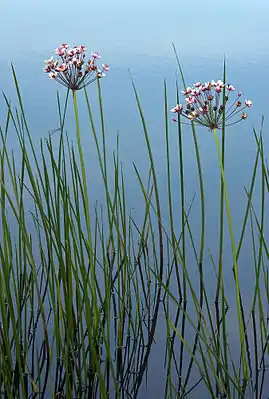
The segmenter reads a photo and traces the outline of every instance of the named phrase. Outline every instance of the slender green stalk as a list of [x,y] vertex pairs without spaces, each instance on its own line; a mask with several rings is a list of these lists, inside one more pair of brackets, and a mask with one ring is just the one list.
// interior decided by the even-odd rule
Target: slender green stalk
[[[221,285],[223,281],[223,248],[224,214],[224,185],[222,175],[220,177],[220,210],[219,233],[219,257],[218,264],[217,283],[215,299],[216,322],[217,328],[217,333],[218,343],[217,350],[220,351],[220,312],[219,305]],[[223,74],[223,81],[224,85],[222,103],[224,107],[222,115],[222,135],[221,156],[221,160],[224,171],[225,163],[225,127],[226,117],[225,113],[226,93],[225,87],[226,81],[226,65],[224,59]],[[223,335],[223,347],[227,349],[226,335]],[[219,393],[218,390],[218,386],[216,384],[216,397]],[[224,299],[222,296],[222,309],[224,309]],[[220,373],[217,367],[217,375]],[[225,356],[226,362],[227,367],[227,356]],[[225,324],[222,324],[224,329],[225,329]],[[225,382],[228,384],[228,381]]]
[[237,310],[238,322],[239,326],[240,342],[241,354],[242,358],[243,374],[243,385],[248,379],[248,372],[245,352],[244,329],[242,314],[242,311],[240,295],[240,287],[237,262],[235,242],[231,214],[229,204],[228,195],[225,177],[222,161],[220,148],[216,129],[214,129],[214,136],[218,155],[221,174],[223,182],[223,187],[227,214],[229,229],[232,250],[233,260],[233,270],[235,281],[236,294]]
[[[184,393],[190,377],[193,361],[197,347],[198,339],[198,334],[201,326],[204,290],[203,271],[204,244],[205,240],[205,209],[204,188],[201,163],[198,143],[194,124],[192,122],[192,131],[194,143],[197,166],[198,172],[200,193],[201,209],[201,228],[199,258],[198,263],[198,267],[200,286],[199,288],[200,292],[199,305],[200,309],[198,314],[197,333],[195,337],[193,348],[193,356],[191,357],[186,376],[184,383],[183,392]],[[179,60],[175,46],[173,45],[174,51],[176,56],[177,62],[179,69],[181,78],[183,83],[184,89],[187,87],[184,76],[182,68]]]
[[[179,158],[179,167],[180,181],[181,203],[181,209],[182,231],[182,255],[185,263],[187,263],[186,258],[186,253],[185,230],[185,198],[184,177],[183,146],[182,137],[182,133],[180,119],[179,117],[178,124],[178,136]],[[185,333],[186,321],[185,314],[187,310],[187,285],[186,276],[183,272],[183,308],[184,310],[182,318],[182,323],[181,334],[184,339]],[[182,385],[183,361],[184,352],[184,348],[183,341],[181,341],[180,352],[179,376],[178,391],[180,392]],[[177,103],[179,103],[179,94],[178,85],[176,86],[177,96]],[[183,393],[184,395],[184,388]]]

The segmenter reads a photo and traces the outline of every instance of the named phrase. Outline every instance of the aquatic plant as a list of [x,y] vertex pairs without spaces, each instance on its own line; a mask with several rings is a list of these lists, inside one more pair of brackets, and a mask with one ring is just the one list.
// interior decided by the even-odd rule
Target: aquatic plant
[[[153,270],[158,273],[158,262],[155,267],[150,259],[153,250],[147,248],[147,240],[153,241],[154,232],[147,205],[143,211],[142,225],[134,223],[127,207],[124,177],[120,164],[118,149],[113,153],[112,174],[110,180],[106,173],[105,132],[103,123],[101,136],[93,119],[90,102],[85,89],[85,99],[87,106],[90,127],[95,141],[104,188],[106,200],[96,207],[96,197],[88,197],[88,178],[97,171],[85,168],[82,153],[77,154],[75,146],[65,133],[69,89],[62,104],[57,92],[57,104],[60,129],[59,133],[41,140],[36,148],[29,129],[15,72],[12,68],[19,106],[15,111],[4,94],[7,117],[0,129],[0,172],[1,176],[0,195],[1,210],[0,219],[1,232],[0,237],[0,396],[7,399],[16,398],[28,399],[36,397],[79,398],[136,397],[146,372],[156,324],[157,292],[161,290],[154,279]],[[10,129],[17,138],[20,153],[16,159],[8,152],[7,143]],[[98,85],[100,117],[103,118],[101,91]],[[78,111],[75,113],[76,131],[79,137]],[[10,218],[14,221],[13,230],[9,228]],[[29,211],[32,225],[29,229]]]
[[99,79],[105,76],[104,72],[109,70],[109,65],[104,64],[98,67],[97,60],[101,58],[98,52],[92,52],[90,58],[86,61],[86,47],[82,45],[71,47],[65,43],[58,47],[55,52],[58,58],[52,57],[45,61],[45,65],[44,72],[49,74],[50,79],[54,79],[71,90],[79,90],[87,86],[92,83],[97,79]]
[[[7,399],[40,397],[75,398],[137,398],[152,395],[142,391],[155,385],[156,375],[165,374],[159,396],[163,398],[259,398],[266,393],[266,358],[269,352],[268,311],[269,289],[268,265],[269,253],[265,222],[267,196],[269,192],[269,173],[265,158],[261,130],[260,137],[254,132],[257,148],[250,185],[246,192],[244,217],[238,241],[234,233],[225,174],[225,127],[247,117],[243,110],[252,106],[250,99],[239,105],[240,92],[234,101],[229,99],[235,87],[226,84],[225,63],[223,81],[210,82],[212,99],[208,105],[208,121],[203,114],[188,119],[192,130],[200,193],[198,201],[199,217],[194,224],[190,215],[196,200],[195,195],[190,204],[185,185],[189,177],[185,162],[184,133],[181,116],[188,117],[180,105],[178,85],[176,92],[178,123],[173,125],[172,136],[177,127],[178,143],[171,141],[167,87],[164,81],[164,130],[166,175],[160,175],[151,140],[151,134],[137,89],[132,81],[149,161],[149,169],[133,164],[138,181],[140,224],[135,218],[128,199],[128,186],[120,160],[119,141],[111,159],[107,150],[101,84],[97,69],[91,73],[97,84],[100,125],[93,115],[85,81],[79,83],[78,68],[71,62],[68,67],[73,78],[63,83],[67,88],[63,105],[57,92],[59,134],[42,139],[37,148],[33,144],[14,68],[13,73],[19,107],[15,110],[4,94],[7,116],[0,128],[0,204],[0,264],[0,396]],[[220,201],[218,237],[219,241],[218,263],[210,249],[210,260],[205,256],[205,237],[213,239],[206,227],[205,190],[196,128],[200,119],[214,134],[219,158],[220,176]],[[93,171],[84,164],[85,148],[80,141],[81,136],[76,91],[83,88],[87,112],[99,163]],[[243,296],[239,268],[248,221],[252,244],[247,240],[247,250],[253,252],[253,262],[243,259],[242,274],[253,271],[253,291]],[[201,97],[186,93],[206,84],[188,89],[182,72],[183,94],[192,102],[186,110],[193,113],[199,100],[204,106],[209,90],[202,91]],[[68,51],[63,44],[56,51],[61,63],[46,62],[46,72],[64,76],[63,56]],[[72,131],[66,123],[70,90],[72,92],[77,143],[73,144]],[[94,187],[89,184],[92,176],[102,179],[104,196],[96,198]],[[252,201],[256,185],[262,186],[260,217]],[[10,151],[8,139],[15,131],[19,147],[15,157]],[[164,365],[151,359],[152,347],[160,358],[163,349]],[[84,60],[85,47],[79,46],[75,58]],[[218,99],[219,118],[214,120],[214,107]],[[167,183],[167,198],[163,191],[162,181]],[[91,53],[96,66],[100,55]],[[218,129],[222,130],[220,147],[218,140]],[[205,276],[208,270],[211,274],[209,284]],[[226,280],[229,271],[236,284],[230,280]],[[225,223],[225,205],[229,223]],[[198,192],[194,179],[192,188]],[[231,242],[231,254],[227,242]]]
[[[240,100],[241,92],[237,92],[237,96],[232,102],[230,98],[231,93],[235,91],[234,85],[228,84],[226,87],[226,93],[223,97],[223,92],[225,88],[225,83],[221,80],[211,80],[211,82],[196,82],[193,87],[187,87],[185,90],[181,91],[185,97],[187,104],[184,109],[183,104],[178,104],[170,111],[182,116],[195,123],[209,128],[209,130],[218,129],[222,129],[223,117],[223,113],[225,116],[225,122],[226,126],[232,125],[246,119],[248,115],[243,110],[252,106],[252,101],[246,99],[243,104]],[[177,119],[172,118],[176,123]],[[240,118],[238,117],[241,112]]]
[[[196,296],[195,289],[184,264],[182,265],[191,293],[188,299],[192,298],[197,314],[197,321],[189,317],[185,308],[177,301],[178,306],[183,310],[185,318],[195,331],[195,338],[191,347],[184,329],[179,330],[171,320],[171,324],[185,349],[189,351],[191,357],[187,370],[187,375],[180,388],[182,398],[192,390],[187,391],[187,384],[194,364],[200,369],[201,379],[197,383],[204,382],[211,397],[232,398],[236,394],[243,398],[253,395],[257,396],[263,392],[265,367],[261,370],[263,374],[260,380],[258,365],[259,352],[257,340],[258,331],[260,327],[260,338],[259,345],[263,348],[260,363],[264,364],[264,350],[268,348],[267,341],[263,339],[261,332],[263,328],[265,315],[261,308],[261,301],[257,308],[260,326],[256,326],[254,310],[258,301],[257,297],[261,297],[262,285],[258,282],[261,269],[262,249],[260,245],[259,260],[259,268],[254,259],[254,267],[257,279],[253,288],[253,305],[249,316],[242,295],[242,285],[239,280],[239,256],[246,233],[246,224],[251,212],[251,201],[257,170],[258,157],[263,158],[262,137],[254,133],[258,149],[250,188],[247,192],[247,204],[241,232],[238,243],[236,242],[225,174],[225,155],[226,127],[246,119],[247,115],[243,110],[252,106],[252,101],[246,99],[243,105],[240,100],[241,92],[237,93],[236,99],[230,102],[230,94],[236,90],[231,84],[226,85],[226,65],[224,61],[223,81],[221,80],[202,84],[198,82],[191,88],[186,85],[180,63],[177,57],[180,72],[184,88],[182,92],[186,98],[187,104],[186,109],[179,101],[179,97],[177,93],[177,104],[171,111],[179,116],[173,120],[178,123],[178,131],[181,132],[182,116],[188,119],[191,123],[198,164],[199,177],[201,181],[199,154],[195,129],[199,125],[204,126],[213,131],[218,157],[220,173],[219,243],[218,264],[210,251],[210,257],[213,265],[216,278],[215,309],[211,309],[205,281],[200,277],[200,298]],[[225,225],[224,210],[226,206],[227,224],[231,247],[232,269],[237,310],[239,357],[240,366],[236,367],[237,362],[230,350],[229,344],[228,325],[229,305],[223,270],[223,256]],[[252,360],[250,353],[253,330],[255,338],[254,347],[255,356]],[[264,227],[264,191],[263,189],[261,223]],[[203,264],[198,261],[196,254],[199,273],[203,274]],[[201,210],[203,211],[204,190],[201,189]],[[217,133],[221,128],[221,145]],[[248,324],[251,317],[253,322],[253,329]],[[167,294],[172,298],[171,292],[165,287]],[[264,283],[266,288],[268,278],[264,277]],[[253,239],[253,224],[251,220],[251,229]],[[258,230],[263,234],[263,230],[258,225]],[[256,243],[253,241],[253,249],[254,253]],[[264,171],[261,178],[264,179]]]

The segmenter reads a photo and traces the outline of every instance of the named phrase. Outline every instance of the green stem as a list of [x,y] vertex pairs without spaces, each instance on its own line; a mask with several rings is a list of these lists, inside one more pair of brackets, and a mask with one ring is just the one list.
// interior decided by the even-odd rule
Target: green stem
[[[222,176],[220,178],[220,183],[221,187],[220,192],[220,219],[219,224],[220,228],[219,235],[219,256],[218,265],[217,284],[215,300],[216,323],[217,333],[217,351],[219,357],[220,345],[220,334],[221,320],[219,303],[220,293],[221,284],[223,276],[223,248],[224,214],[224,186]],[[222,115],[222,138],[221,157],[223,169],[224,171],[225,153],[225,112],[226,94],[224,86],[222,103],[224,107]],[[223,79],[224,85],[226,82],[226,65],[224,59],[224,73]],[[223,336],[224,342],[224,351],[226,346],[225,338],[227,337]],[[219,376],[219,366],[217,363],[217,376]],[[216,384],[216,395],[220,394],[218,393],[218,384]],[[224,315],[221,316],[225,317]],[[224,300],[224,298],[221,299]]]
[[244,381],[247,381],[248,377],[247,364],[246,359],[244,339],[244,325],[243,321],[240,294],[239,278],[235,242],[230,209],[226,182],[222,160],[220,147],[216,129],[214,129],[214,137],[216,145],[221,173],[222,178],[224,195],[225,199],[226,209],[228,221],[229,231],[231,242],[232,251],[233,259],[233,270],[235,282],[236,290],[237,313],[238,315],[239,329],[241,349],[242,360],[243,372]]
[[[94,288],[95,274],[95,263],[92,256],[93,252],[90,221],[89,206],[89,202],[87,184],[86,174],[85,169],[85,165],[82,148],[80,130],[79,123],[78,108],[77,104],[76,91],[72,90],[76,128],[76,136],[79,154],[82,175],[83,189],[83,194],[82,198],[85,216],[86,221],[87,237],[87,241],[88,248],[87,248],[89,259],[91,274],[91,280],[92,288],[91,286],[92,301],[93,309],[97,309],[96,293]],[[96,326],[97,321],[95,317],[93,326]]]

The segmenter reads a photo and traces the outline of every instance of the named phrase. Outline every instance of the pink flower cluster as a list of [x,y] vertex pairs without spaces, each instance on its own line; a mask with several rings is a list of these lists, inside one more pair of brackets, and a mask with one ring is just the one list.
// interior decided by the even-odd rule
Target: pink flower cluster
[[55,51],[58,57],[55,59],[52,57],[45,61],[45,65],[44,72],[48,73],[50,78],[55,80],[74,91],[75,90],[79,90],[87,86],[94,81],[105,76],[104,71],[109,71],[109,66],[103,63],[101,67],[97,66],[97,61],[100,57],[99,53],[95,52],[91,53],[91,58],[86,61],[86,49],[83,45],[71,47],[67,44],[63,44]]
[[[242,110],[252,106],[252,101],[246,99],[243,104],[240,100],[241,92],[238,92],[234,101],[230,101],[230,94],[236,90],[232,84],[225,85],[221,80],[216,81],[212,80],[203,84],[200,82],[195,83],[193,87],[188,87],[182,92],[185,98],[187,104],[184,110],[183,104],[178,104],[170,111],[176,114],[181,115],[188,119],[188,120],[207,127],[211,130],[221,128],[223,120],[223,112],[225,117],[225,125],[228,126],[238,122],[247,118],[247,114]],[[173,117],[173,121],[177,121],[177,119]],[[224,103],[223,100],[223,90],[224,92]]]

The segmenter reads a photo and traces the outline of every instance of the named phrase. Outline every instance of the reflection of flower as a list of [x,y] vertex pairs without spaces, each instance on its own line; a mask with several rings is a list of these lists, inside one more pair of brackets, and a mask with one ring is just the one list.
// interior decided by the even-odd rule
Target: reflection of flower
[[[226,85],[227,93],[225,97],[225,104],[222,103],[223,94],[223,90],[225,90],[225,84],[220,80],[216,81],[212,80],[211,82],[207,82],[203,84],[196,82],[192,88],[188,87],[182,92],[187,103],[185,110],[183,104],[178,104],[170,111],[176,114],[181,115],[188,119],[188,120],[207,127],[211,130],[215,129],[219,129],[222,127],[223,117],[223,112],[225,112],[225,125],[228,126],[238,122],[247,118],[247,114],[241,111],[244,109],[252,106],[252,101],[246,99],[243,105],[239,100],[241,96],[241,92],[238,92],[236,99],[228,105],[229,97],[231,93],[235,90],[234,86],[230,84]],[[173,117],[173,121],[177,121],[177,119]]]
[[45,65],[44,72],[48,73],[50,78],[55,80],[74,91],[84,88],[97,79],[105,76],[104,71],[109,71],[109,66],[106,64],[102,64],[101,68],[97,65],[96,60],[100,58],[99,53],[95,52],[91,53],[92,58],[91,58],[86,62],[85,58],[87,49],[83,46],[84,45],[71,47],[67,44],[63,44],[55,51],[59,58],[54,60],[52,57],[45,61]]

